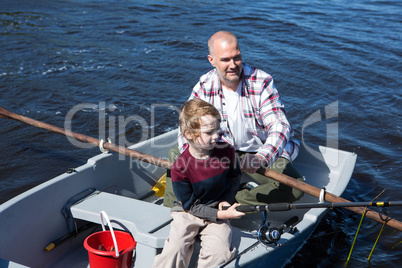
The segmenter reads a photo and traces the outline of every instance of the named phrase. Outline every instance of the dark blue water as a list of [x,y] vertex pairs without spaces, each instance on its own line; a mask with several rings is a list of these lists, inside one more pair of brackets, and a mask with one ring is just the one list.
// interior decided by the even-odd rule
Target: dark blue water
[[[50,1],[0,0],[0,94],[0,106],[10,111],[63,127],[71,109],[78,106],[82,108],[72,117],[72,131],[99,138],[112,137],[115,142],[125,145],[135,143],[154,134],[160,134],[177,127],[177,109],[186,99],[200,75],[210,70],[206,43],[210,35],[222,29],[234,32],[239,38],[244,61],[268,72],[273,76],[298,139],[309,144],[333,145],[358,154],[356,169],[344,197],[353,201],[370,201],[386,188],[380,200],[400,200],[402,188],[401,170],[402,38],[402,5],[400,1],[240,1],[233,3],[225,1],[151,1],[78,0]],[[99,153],[98,149],[86,149],[75,146],[62,136],[6,119],[0,119],[0,203],[73,167],[84,164],[88,158]],[[360,217],[342,209],[331,212],[322,222],[311,238],[287,267],[340,267],[346,260]],[[381,224],[365,219],[349,267],[397,267],[402,264],[402,234],[387,227],[378,243],[370,264],[366,260],[381,228]],[[389,210],[392,217],[402,221],[401,207],[394,207]],[[118,129],[118,119],[133,116],[124,126],[124,131]],[[310,125],[308,119],[317,112],[322,116],[320,121]],[[336,110],[330,118],[326,117],[329,106]],[[149,134],[143,135],[144,128],[150,130]]]

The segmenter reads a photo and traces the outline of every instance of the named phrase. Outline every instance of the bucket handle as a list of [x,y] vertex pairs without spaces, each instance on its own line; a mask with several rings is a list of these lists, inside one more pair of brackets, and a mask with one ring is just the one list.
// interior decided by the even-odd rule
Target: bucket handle
[[109,227],[110,233],[111,233],[115,248],[116,256],[116,258],[119,257],[119,253],[117,243],[113,229],[109,219],[105,211],[101,211],[100,214],[102,226],[103,231],[105,231],[105,226],[103,221],[103,217],[105,218],[107,223]]

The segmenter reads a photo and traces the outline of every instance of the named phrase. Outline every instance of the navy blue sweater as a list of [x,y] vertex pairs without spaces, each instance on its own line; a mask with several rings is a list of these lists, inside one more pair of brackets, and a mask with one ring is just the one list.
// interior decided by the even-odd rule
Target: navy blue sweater
[[241,174],[240,168],[236,158],[235,149],[230,145],[223,142],[218,142],[213,150],[211,156],[207,159],[197,159],[192,156],[188,148],[180,155],[174,163],[171,169],[172,186],[176,196],[182,207],[186,211],[200,218],[212,221],[216,221],[218,211],[217,206],[219,202],[226,201],[232,204],[239,186]]

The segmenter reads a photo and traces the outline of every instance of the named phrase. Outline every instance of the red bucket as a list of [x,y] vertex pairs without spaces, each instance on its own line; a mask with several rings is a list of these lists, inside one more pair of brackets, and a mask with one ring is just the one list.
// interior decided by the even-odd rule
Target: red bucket
[[[85,239],[84,246],[88,252],[90,268],[130,268],[132,264],[133,251],[136,246],[136,242],[132,236],[129,233],[121,231],[114,231],[106,214],[102,210],[101,215],[102,225],[103,231],[92,234]],[[105,231],[102,215],[106,217],[110,230],[111,231]]]

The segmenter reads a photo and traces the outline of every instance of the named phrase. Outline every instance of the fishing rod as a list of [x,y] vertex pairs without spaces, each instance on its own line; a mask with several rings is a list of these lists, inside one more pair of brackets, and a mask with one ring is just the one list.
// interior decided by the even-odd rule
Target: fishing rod
[[[170,169],[173,163],[166,160],[133,150],[108,142],[103,142],[98,139],[74,132],[30,118],[11,112],[1,107],[0,108],[0,118],[12,119],[30,125],[70,137],[80,141],[98,146],[103,149],[109,150],[132,158],[137,160],[146,162],[163,168]],[[321,189],[280,173],[268,168],[258,168],[257,173],[272,179],[292,188],[296,189],[313,196],[320,197]],[[381,223],[385,222],[373,211],[368,210],[366,211],[361,207],[345,207],[355,213],[362,215],[364,212],[366,217]],[[348,200],[330,193],[326,191],[325,196],[325,201],[336,203],[348,202]],[[390,218],[385,224],[402,232],[402,222],[395,219]]]
[[[236,210],[240,212],[263,212],[263,218],[258,230],[252,232],[252,234],[257,240],[256,242],[244,250],[222,265],[217,267],[221,268],[225,267],[229,264],[240,257],[260,244],[267,246],[278,246],[277,242],[281,239],[282,234],[286,232],[293,234],[298,231],[296,225],[299,220],[297,216],[295,216],[278,227],[271,227],[269,222],[267,224],[267,213],[270,212],[287,211],[293,209],[329,208],[345,207],[379,207],[402,206],[402,201],[385,201],[383,202],[352,202],[330,203],[296,203],[292,204],[288,203],[273,203],[265,205],[241,205],[236,207]],[[225,210],[229,208],[229,206],[225,206],[221,209]]]
[[[382,202],[352,202],[330,203],[286,203],[273,203],[265,205],[241,205],[236,207],[236,210],[240,212],[263,212],[263,220],[258,231],[257,231],[255,236],[259,241],[265,245],[276,243],[280,238],[283,232],[279,229],[269,227],[269,224],[266,224],[267,212],[272,212],[287,211],[293,209],[305,209],[318,208],[357,207],[381,207],[398,206],[402,206],[402,201],[384,201]],[[293,219],[291,222],[286,225],[289,226],[295,223]],[[221,209],[225,210],[229,208],[228,206],[225,206]],[[382,220],[385,222],[388,220]]]
[[[352,207],[381,207],[398,206],[402,206],[402,201],[385,201],[381,202],[351,202],[329,203],[292,203],[294,204],[286,203],[273,203],[265,205],[241,205],[235,208],[238,212],[249,212],[264,211],[268,212],[283,211],[287,211],[293,209],[299,209],[322,208],[330,208],[345,207],[343,208]],[[226,209],[229,207],[225,207],[222,209]]]

